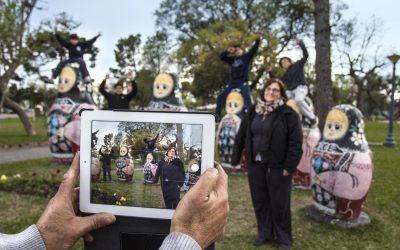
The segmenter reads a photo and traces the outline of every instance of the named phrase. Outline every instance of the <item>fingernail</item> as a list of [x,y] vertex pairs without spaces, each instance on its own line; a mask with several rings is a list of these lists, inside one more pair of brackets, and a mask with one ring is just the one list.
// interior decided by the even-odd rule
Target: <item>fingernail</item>
[[108,215],[107,216],[107,222],[110,223],[110,224],[115,222],[116,221],[116,217],[114,215],[110,214]]
[[219,174],[217,169],[216,168],[213,168],[209,169],[209,172],[214,175],[217,176],[219,175],[217,174]]

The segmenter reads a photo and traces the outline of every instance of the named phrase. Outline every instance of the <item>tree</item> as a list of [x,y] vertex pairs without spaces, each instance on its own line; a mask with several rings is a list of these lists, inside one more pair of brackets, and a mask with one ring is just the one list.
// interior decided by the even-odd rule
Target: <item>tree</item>
[[36,133],[28,117],[22,108],[15,102],[5,95],[6,90],[10,81],[15,78],[17,69],[25,63],[29,58],[29,48],[26,43],[26,39],[28,34],[28,26],[31,15],[35,8],[36,8],[37,0],[26,1],[24,0],[17,0],[15,1],[9,0],[0,2],[0,81],[0,104],[7,108],[9,108],[16,112],[20,118],[24,126],[27,135],[35,135]]
[[139,49],[141,42],[141,34],[135,35],[130,35],[126,38],[119,39],[116,45],[116,49],[114,50],[115,58],[118,68],[110,68],[110,71],[114,73],[118,77],[124,76],[128,69],[132,70],[136,72],[138,69],[139,64],[137,60],[139,53]]
[[241,42],[244,48],[250,46],[255,39],[253,35],[256,31],[263,31],[268,42],[268,47],[262,45],[259,51],[259,55],[253,64],[250,87],[255,88],[259,82],[267,64],[274,64],[277,54],[288,46],[289,42],[298,35],[310,32],[309,28],[312,20],[312,8],[311,1],[294,1],[260,0],[247,1],[243,0],[214,0],[202,1],[180,0],[163,0],[156,12],[157,19],[156,24],[162,28],[174,31],[178,36],[179,46],[176,57],[180,70],[185,78],[194,80],[191,89],[201,104],[213,102],[217,93],[229,80],[229,68],[219,60],[218,55],[234,42]]
[[331,69],[332,65],[331,60],[331,46],[330,42],[331,38],[330,13],[330,7],[329,0],[314,0],[314,12],[315,26],[314,30],[315,36],[316,60],[315,62],[316,74],[316,109],[319,120],[319,126],[321,130],[325,123],[326,116],[330,110],[334,105],[332,88]]
[[143,63],[145,68],[153,72],[157,75],[158,74],[165,69],[165,65],[169,57],[168,51],[171,49],[170,42],[167,32],[163,31],[157,31],[155,35],[148,38],[145,44],[144,44],[142,57]]
[[371,113],[373,109],[370,104],[374,103],[378,105],[379,101],[374,99],[374,96],[378,98],[379,93],[372,93],[375,91],[379,91],[380,88],[378,84],[384,82],[376,74],[377,71],[385,65],[385,58],[381,56],[379,44],[375,45],[375,41],[379,36],[379,27],[382,25],[373,17],[370,22],[363,27],[357,23],[357,19],[354,18],[349,20],[343,20],[337,28],[336,37],[336,45],[340,55],[340,65],[343,70],[347,72],[346,76],[350,77],[352,83],[356,88],[356,107],[360,110],[368,117]]

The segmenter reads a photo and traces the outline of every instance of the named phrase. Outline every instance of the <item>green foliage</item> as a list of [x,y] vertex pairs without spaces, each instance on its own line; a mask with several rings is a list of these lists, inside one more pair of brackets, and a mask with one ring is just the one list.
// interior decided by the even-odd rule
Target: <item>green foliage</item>
[[148,105],[153,95],[153,83],[156,76],[155,75],[156,72],[153,70],[141,69],[139,72],[138,70],[135,80],[137,84],[138,91],[135,97],[131,102],[131,106],[135,107],[138,109],[142,109]]
[[50,107],[56,98],[57,92],[55,88],[47,88],[42,86],[31,84],[25,88],[17,88],[17,84],[13,84],[8,88],[7,95],[8,97],[21,105],[21,102],[26,100],[29,101],[29,107],[32,108],[39,104],[44,104],[48,108]]
[[139,52],[139,47],[141,43],[141,37],[140,33],[135,35],[130,35],[126,38],[119,39],[116,45],[116,49],[114,51],[115,57],[116,63],[117,61],[118,68],[114,69],[110,69],[118,78],[126,74],[127,69],[131,69],[137,72],[139,64],[137,59]]
[[142,57],[144,68],[150,70],[157,75],[162,71],[165,64],[169,57],[168,52],[171,48],[169,38],[167,32],[163,31],[159,31],[153,36],[149,37],[144,45],[143,49],[143,53]]

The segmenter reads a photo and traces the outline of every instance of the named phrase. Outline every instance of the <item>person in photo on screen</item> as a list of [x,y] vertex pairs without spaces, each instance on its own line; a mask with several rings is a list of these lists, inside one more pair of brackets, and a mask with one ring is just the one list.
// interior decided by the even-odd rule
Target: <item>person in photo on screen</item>
[[177,153],[176,148],[172,147],[167,150],[164,159],[160,160],[156,173],[155,179],[156,181],[160,180],[163,197],[166,209],[175,209],[180,201],[180,190],[184,183],[185,179],[185,174],[184,165],[182,161],[177,157]]

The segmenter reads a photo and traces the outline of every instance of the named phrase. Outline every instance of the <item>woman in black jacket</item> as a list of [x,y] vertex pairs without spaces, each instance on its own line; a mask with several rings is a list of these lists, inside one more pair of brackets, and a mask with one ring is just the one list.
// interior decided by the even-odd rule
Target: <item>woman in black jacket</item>
[[185,172],[183,163],[180,159],[176,157],[176,148],[172,147],[167,150],[165,158],[159,162],[155,177],[156,183],[160,178],[161,182],[161,185],[165,207],[169,209],[175,209],[180,201],[180,190],[185,180]]
[[298,114],[285,104],[286,96],[283,83],[278,79],[268,79],[256,104],[247,114],[247,118],[243,119],[238,133],[235,139],[231,163],[233,165],[239,164],[241,152],[245,149],[250,190],[253,204],[257,218],[258,236],[253,244],[258,246],[276,238],[280,244],[278,249],[289,249],[292,244],[290,201],[292,178],[291,174],[296,168],[302,156],[302,132]]

